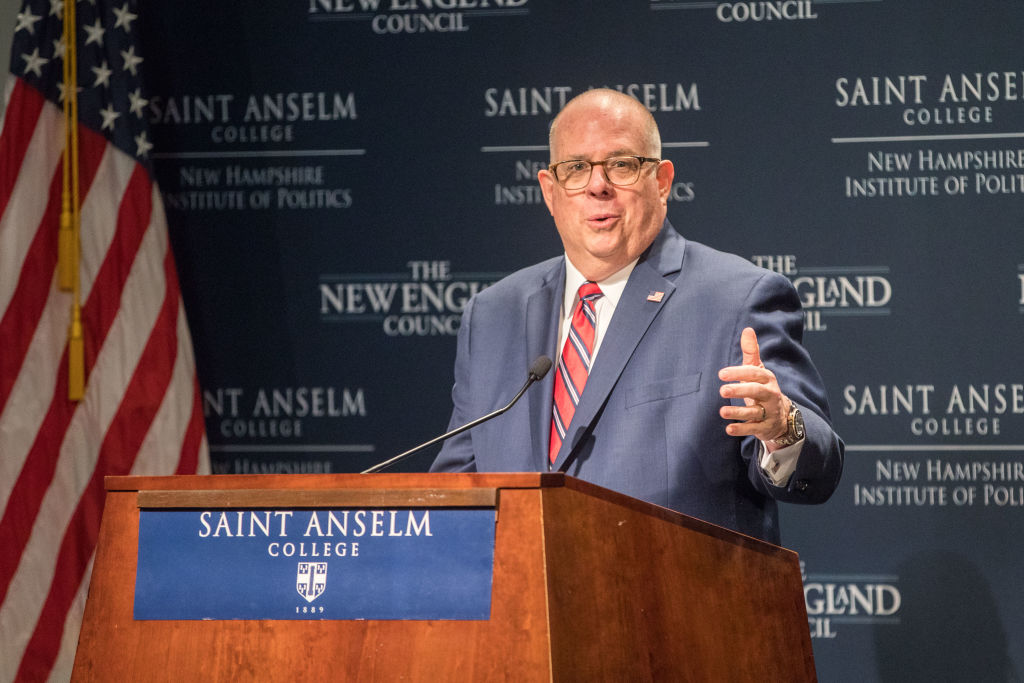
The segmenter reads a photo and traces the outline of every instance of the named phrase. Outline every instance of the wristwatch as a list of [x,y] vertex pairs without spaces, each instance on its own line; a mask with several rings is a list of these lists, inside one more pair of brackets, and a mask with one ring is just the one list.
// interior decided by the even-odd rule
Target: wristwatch
[[794,444],[801,440],[805,437],[805,426],[801,411],[794,402],[790,401],[790,409],[787,418],[788,427],[786,432],[780,436],[772,440],[773,444],[779,447],[786,447]]

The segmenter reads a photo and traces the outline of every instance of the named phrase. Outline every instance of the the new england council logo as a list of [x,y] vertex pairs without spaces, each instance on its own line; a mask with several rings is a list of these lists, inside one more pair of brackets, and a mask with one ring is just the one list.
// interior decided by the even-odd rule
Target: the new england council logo
[[299,562],[297,571],[296,588],[298,593],[308,602],[313,602],[325,591],[328,562]]
[[391,337],[454,335],[458,333],[462,313],[471,297],[500,279],[507,273],[456,273],[451,270],[451,262],[447,260],[414,260],[406,262],[407,272],[371,274],[322,274],[318,286],[317,296],[321,321],[327,322],[376,322],[381,324],[385,335]]

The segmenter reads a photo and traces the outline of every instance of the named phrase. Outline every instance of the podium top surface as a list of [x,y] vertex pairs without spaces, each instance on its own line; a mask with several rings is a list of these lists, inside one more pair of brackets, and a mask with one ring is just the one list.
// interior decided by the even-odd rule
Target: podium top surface
[[328,474],[263,474],[215,475],[135,476],[109,476],[105,478],[106,491],[185,490],[216,489],[221,490],[244,489],[269,489],[292,490],[296,489],[425,488],[536,488],[559,487],[578,480],[560,473],[533,472],[529,473],[388,473],[366,474],[350,473]]
[[362,506],[371,507],[447,506],[464,507],[498,507],[499,491],[535,489],[548,490],[567,489],[654,517],[735,544],[771,554],[793,552],[780,547],[701,520],[561,473],[529,472],[525,473],[385,473],[202,475],[148,476],[109,476],[104,479],[107,493],[137,494],[139,508],[205,508]]

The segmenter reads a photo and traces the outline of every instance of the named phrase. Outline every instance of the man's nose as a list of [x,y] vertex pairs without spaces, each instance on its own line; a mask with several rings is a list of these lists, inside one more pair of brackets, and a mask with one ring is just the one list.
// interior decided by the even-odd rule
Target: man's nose
[[613,185],[609,182],[604,165],[595,165],[592,168],[591,176],[587,186],[588,193],[598,195],[607,194],[611,192]]

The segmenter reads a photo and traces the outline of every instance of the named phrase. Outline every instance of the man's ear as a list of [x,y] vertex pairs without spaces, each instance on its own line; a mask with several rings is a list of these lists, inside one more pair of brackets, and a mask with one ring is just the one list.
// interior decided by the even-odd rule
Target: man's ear
[[656,174],[659,190],[659,196],[662,200],[667,202],[667,199],[672,186],[672,182],[674,178],[674,164],[669,160],[663,160],[659,163]]
[[538,180],[545,202],[550,213],[553,215],[553,200],[554,192],[557,191],[557,183],[551,171],[546,169],[543,169],[538,172]]

